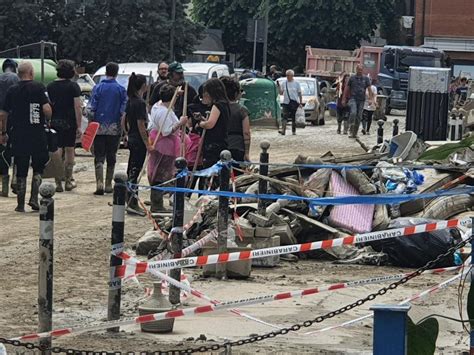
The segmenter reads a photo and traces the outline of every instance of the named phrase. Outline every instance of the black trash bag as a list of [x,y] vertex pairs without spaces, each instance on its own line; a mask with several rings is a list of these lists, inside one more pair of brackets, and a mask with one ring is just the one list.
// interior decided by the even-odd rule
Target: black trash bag
[[[459,231],[446,229],[437,231],[427,232],[368,243],[374,250],[388,254],[388,261],[393,265],[403,267],[418,268],[437,258],[438,255],[446,253],[451,247],[455,245],[460,237]],[[422,218],[411,218],[407,217],[394,220],[390,223],[389,228],[399,228],[416,225],[437,222],[437,220]],[[448,267],[454,265],[454,257],[451,255],[442,259],[430,268]]]

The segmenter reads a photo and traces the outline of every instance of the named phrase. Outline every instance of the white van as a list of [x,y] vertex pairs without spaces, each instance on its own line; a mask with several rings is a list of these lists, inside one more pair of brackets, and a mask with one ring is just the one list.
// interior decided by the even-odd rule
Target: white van
[[197,91],[200,86],[206,81],[211,78],[219,78],[223,76],[228,76],[230,75],[228,66],[224,64],[214,63],[181,63],[184,70],[185,80]]
[[[184,70],[185,80],[197,91],[200,86],[206,81],[211,78],[217,78],[230,75],[228,66],[224,64],[212,63],[181,63]],[[158,77],[157,69],[158,67],[158,63],[121,63],[119,66],[119,71],[117,79],[118,83],[127,88],[128,84],[128,79],[132,72],[144,75],[148,78],[151,71],[152,75],[152,83],[156,81]],[[105,66],[104,66],[97,70],[93,77],[94,82],[98,83],[105,78]]]
[[[147,78],[147,82],[149,81],[150,71],[152,76],[152,83],[156,81],[158,76],[157,70],[158,66],[158,63],[119,63],[119,70],[117,78],[117,82],[124,87],[127,88],[129,78],[132,73],[145,75]],[[96,84],[105,79],[105,65],[96,71],[93,77],[93,79]]]

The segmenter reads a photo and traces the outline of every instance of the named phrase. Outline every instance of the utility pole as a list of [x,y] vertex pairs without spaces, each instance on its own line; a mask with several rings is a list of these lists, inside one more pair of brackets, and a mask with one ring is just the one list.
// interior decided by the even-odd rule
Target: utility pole
[[171,20],[170,39],[170,61],[174,61],[175,59],[174,40],[175,34],[175,30],[176,10],[176,0],[172,0],[171,16]]
[[269,0],[263,0],[264,4],[264,35],[263,50],[262,71],[264,75],[266,74],[267,66],[267,58],[268,40],[268,36],[269,16]]

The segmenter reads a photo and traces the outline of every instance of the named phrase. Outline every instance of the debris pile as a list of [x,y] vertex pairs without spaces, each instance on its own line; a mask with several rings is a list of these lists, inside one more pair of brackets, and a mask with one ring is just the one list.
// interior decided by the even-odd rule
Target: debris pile
[[[406,147],[399,147],[400,139],[385,143],[385,152],[381,149],[361,155],[339,158],[333,156],[330,152],[320,157],[297,156],[293,166],[271,166],[267,177],[259,175],[257,168],[237,177],[235,181],[235,191],[253,194],[258,193],[259,178],[268,181],[268,194],[281,195],[281,199],[266,201],[265,208],[259,212],[257,199],[250,197],[230,202],[229,209],[228,248],[232,251],[263,248],[331,239],[361,233],[384,230],[397,227],[453,218],[466,215],[474,206],[474,194],[468,194],[412,200],[398,204],[384,205],[374,200],[374,204],[352,204],[331,206],[310,204],[306,201],[286,199],[287,196],[300,196],[310,198],[366,195],[389,194],[399,195],[424,193],[450,189],[462,185],[474,185],[473,153],[474,136],[470,136],[458,143],[444,145],[428,150],[425,144],[410,139]],[[460,233],[442,231],[419,234],[411,238],[396,238],[386,242],[369,243],[365,246],[344,246],[293,255],[282,255],[281,259],[316,258],[358,263],[379,264],[389,263],[400,266],[417,267],[448,249],[460,238]],[[185,233],[185,246],[189,245],[217,229],[218,198],[207,196],[204,204],[202,196],[195,206],[187,202],[188,221],[201,205],[200,215]],[[231,277],[247,277],[250,273],[250,266],[273,267],[280,263],[280,256],[271,256],[265,258],[248,261],[246,265],[237,265],[237,271],[229,273]],[[161,258],[163,253],[169,250],[168,243],[161,240],[150,243],[148,234],[145,238],[149,246],[145,248],[139,242],[140,253]],[[201,250],[207,255],[216,253],[215,240]],[[160,226],[165,230],[171,230],[171,219],[160,220]],[[349,167],[344,169],[336,163],[353,163],[364,168]],[[422,164],[434,165],[432,169],[416,170]],[[405,158],[414,156],[418,159],[407,164]],[[316,165],[330,163],[334,166],[320,168]],[[438,266],[453,264],[453,260],[447,260]],[[206,270],[205,275],[213,271]]]

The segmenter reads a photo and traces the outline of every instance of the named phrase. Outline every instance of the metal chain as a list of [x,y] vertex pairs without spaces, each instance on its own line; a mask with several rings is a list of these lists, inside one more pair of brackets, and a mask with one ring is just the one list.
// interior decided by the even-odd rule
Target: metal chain
[[[215,351],[235,346],[240,346],[261,341],[281,335],[285,335],[289,333],[298,331],[304,327],[309,327],[315,324],[320,323],[327,319],[329,319],[353,309],[373,300],[379,296],[381,296],[414,278],[420,275],[425,271],[429,269],[442,259],[447,257],[473,240],[474,236],[472,236],[452,247],[445,253],[440,255],[436,258],[407,276],[380,289],[376,292],[338,309],[312,319],[297,323],[291,326],[267,333],[246,338],[234,341],[229,341],[221,344],[205,345],[198,347],[192,348],[171,350],[167,351],[139,352],[141,354],[158,354],[162,355],[185,354],[189,354],[199,352]],[[96,351],[69,349],[68,348],[56,347],[47,348],[33,343],[26,343],[15,340],[11,340],[0,337],[0,343],[11,345],[17,347],[24,347],[28,349],[37,349],[41,351],[49,350],[54,353],[64,353],[73,355],[82,354],[105,355],[118,355],[123,353],[121,352]]]

